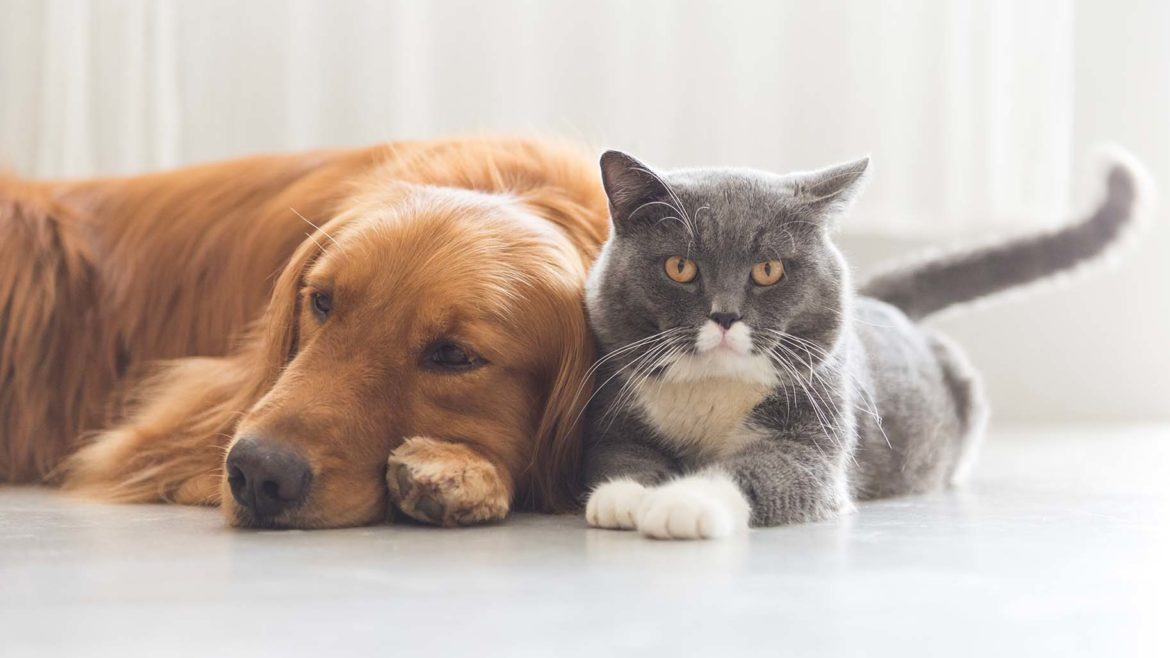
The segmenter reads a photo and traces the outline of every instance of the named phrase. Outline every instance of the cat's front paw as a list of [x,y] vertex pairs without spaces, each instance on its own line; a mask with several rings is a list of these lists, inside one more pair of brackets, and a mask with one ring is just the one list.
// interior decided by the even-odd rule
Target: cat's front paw
[[611,529],[635,529],[635,514],[647,491],[643,485],[628,479],[616,479],[601,485],[591,493],[586,506],[586,519],[588,524],[593,527]]
[[647,492],[636,513],[636,526],[643,536],[658,539],[712,539],[726,537],[747,528],[750,514],[750,507],[737,486],[722,474],[685,477]]

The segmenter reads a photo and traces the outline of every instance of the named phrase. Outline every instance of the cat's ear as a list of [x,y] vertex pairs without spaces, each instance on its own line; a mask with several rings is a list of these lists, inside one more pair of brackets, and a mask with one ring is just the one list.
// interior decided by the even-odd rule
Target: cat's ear
[[615,227],[619,229],[626,225],[631,216],[641,207],[651,202],[668,199],[670,195],[669,189],[659,176],[647,166],[631,156],[615,150],[608,150],[601,156],[600,165],[603,185],[609,200],[611,213]]
[[857,160],[839,164],[811,172],[798,174],[794,182],[794,195],[798,201],[825,217],[830,218],[844,211],[859,194],[864,187],[870,160],[868,156]]

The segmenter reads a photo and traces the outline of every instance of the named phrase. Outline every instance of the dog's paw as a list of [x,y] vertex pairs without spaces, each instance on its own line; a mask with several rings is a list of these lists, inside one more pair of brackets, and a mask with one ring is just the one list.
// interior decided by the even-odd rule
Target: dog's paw
[[726,537],[734,533],[747,529],[751,509],[737,486],[723,475],[699,475],[682,478],[647,492],[636,512],[636,526],[643,536],[658,539],[710,539]]
[[643,485],[628,479],[616,479],[601,485],[592,492],[586,504],[586,519],[589,526],[611,529],[634,529],[636,525],[635,513],[647,491]]
[[509,511],[511,488],[495,465],[468,446],[422,437],[409,438],[388,459],[386,479],[391,502],[405,514],[421,522],[444,526],[469,525],[502,520]]

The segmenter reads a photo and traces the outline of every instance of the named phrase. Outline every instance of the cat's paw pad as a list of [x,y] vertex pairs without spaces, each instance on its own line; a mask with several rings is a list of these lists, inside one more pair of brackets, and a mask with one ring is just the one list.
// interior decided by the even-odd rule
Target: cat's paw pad
[[620,479],[608,482],[595,489],[589,498],[586,507],[586,519],[588,524],[593,527],[612,529],[635,529],[635,514],[647,491],[643,485],[628,479]]
[[735,485],[723,479],[717,480],[696,477],[682,479],[648,492],[636,512],[636,525],[642,535],[656,539],[713,539],[726,537],[736,532],[746,529],[750,510],[746,501]]

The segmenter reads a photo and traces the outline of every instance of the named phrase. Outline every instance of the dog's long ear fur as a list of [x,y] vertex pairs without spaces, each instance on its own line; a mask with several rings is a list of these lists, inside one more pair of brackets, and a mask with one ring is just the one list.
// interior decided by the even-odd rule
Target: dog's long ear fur
[[239,420],[272,386],[295,350],[301,281],[305,271],[321,252],[320,246],[347,220],[338,218],[322,227],[298,247],[278,277],[264,315],[245,335],[231,355],[218,358],[186,358],[159,365],[157,371],[135,388],[128,405],[129,412],[121,423],[96,435],[62,466],[64,487],[88,497],[121,502],[171,501],[187,504],[219,504],[224,457]]
[[[549,260],[569,265],[567,270],[555,268],[540,278],[547,282],[562,279],[563,286],[553,287],[551,302],[540,313],[536,307],[528,309],[533,317],[544,316],[551,332],[557,339],[553,348],[561,357],[544,385],[548,393],[543,403],[535,437],[533,459],[526,483],[522,506],[548,512],[570,512],[579,509],[582,490],[581,468],[584,434],[584,406],[593,388],[591,372],[594,356],[594,342],[586,320],[583,295],[586,272],[606,236],[608,225],[605,197],[590,168],[566,168],[549,165],[541,168],[539,176],[558,175],[556,184],[547,188],[529,191],[524,199],[534,213],[559,226],[569,241],[562,256]],[[563,162],[577,162],[572,158],[565,158]]]
[[107,350],[100,320],[92,259],[75,213],[55,200],[45,186],[0,176],[0,416],[7,424],[7,432],[0,436],[0,482],[34,481],[45,477],[71,448],[75,436],[83,428],[99,422],[107,394],[117,378],[116,349]]
[[593,386],[588,374],[593,361],[593,341],[586,324],[583,301],[579,287],[559,293],[551,313],[556,325],[555,332],[561,337],[560,359],[548,382],[548,393],[536,431],[533,464],[529,479],[529,504],[534,509],[547,512],[574,512],[580,504],[583,433],[582,409]]

